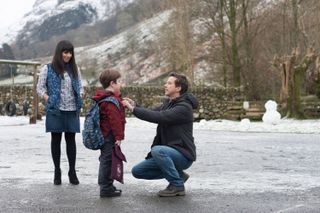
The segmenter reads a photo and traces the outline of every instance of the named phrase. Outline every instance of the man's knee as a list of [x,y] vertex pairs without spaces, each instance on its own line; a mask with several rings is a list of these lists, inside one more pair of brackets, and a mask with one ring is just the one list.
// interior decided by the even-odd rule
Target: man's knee
[[132,174],[135,178],[140,179],[141,179],[142,176],[141,171],[138,166],[134,166],[131,171]]
[[161,146],[155,146],[151,148],[151,153],[152,157],[157,158],[159,156],[163,155],[163,147]]

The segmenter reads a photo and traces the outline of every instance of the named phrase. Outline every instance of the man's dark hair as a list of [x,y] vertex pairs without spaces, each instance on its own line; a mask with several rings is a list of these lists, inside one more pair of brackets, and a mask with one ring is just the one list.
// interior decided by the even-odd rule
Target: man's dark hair
[[121,75],[118,70],[112,69],[107,69],[101,73],[99,79],[99,80],[101,84],[104,89],[108,87],[112,81],[115,83],[117,83],[117,79],[121,77]]
[[180,95],[183,94],[188,91],[188,81],[185,75],[174,73],[170,73],[169,77],[174,77],[176,78],[175,82],[175,86],[177,87],[181,87]]

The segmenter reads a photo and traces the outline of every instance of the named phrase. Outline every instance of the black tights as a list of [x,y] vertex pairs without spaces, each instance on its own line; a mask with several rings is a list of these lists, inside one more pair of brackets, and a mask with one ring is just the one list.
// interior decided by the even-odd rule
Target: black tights
[[[69,161],[69,171],[71,171],[75,170],[76,152],[75,133],[65,132],[66,149],[68,161]],[[62,133],[51,133],[51,152],[55,168],[56,169],[60,169],[60,165],[61,147],[61,143]]]

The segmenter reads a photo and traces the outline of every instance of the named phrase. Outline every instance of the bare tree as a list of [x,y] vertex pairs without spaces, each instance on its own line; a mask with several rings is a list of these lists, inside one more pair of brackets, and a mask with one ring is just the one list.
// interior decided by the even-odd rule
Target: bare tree
[[230,34],[231,38],[231,57],[233,76],[233,86],[238,87],[240,87],[241,83],[241,68],[239,52],[239,47],[237,38],[241,25],[241,21],[242,23],[243,19],[238,20],[237,16],[238,14],[238,5],[236,0],[227,0],[225,6],[225,11],[229,21]]
[[[316,62],[318,56],[316,52],[313,44],[308,44],[305,39],[304,42],[302,38],[306,39],[306,34],[303,22],[299,24],[300,16],[301,1],[295,0],[290,0],[289,4],[286,0],[287,6],[290,6],[292,12],[289,17],[291,17],[292,29],[289,33],[291,39],[290,46],[293,50],[291,55],[284,55],[280,57],[276,56],[274,62],[278,64],[282,75],[282,88],[280,96],[280,100],[282,104],[283,111],[287,114],[288,117],[304,118],[304,114],[301,105],[301,90],[306,74],[307,70]],[[304,44],[312,46],[305,51]]]
[[195,83],[194,82],[194,75],[193,71],[194,63],[194,43],[193,39],[191,35],[190,22],[190,11],[192,6],[192,2],[195,2],[195,0],[177,0],[172,0],[167,2],[173,10],[170,21],[170,24],[163,27],[161,33],[159,41],[163,50],[167,52],[167,60],[172,66],[174,70],[178,70],[185,73],[190,79],[191,84]]

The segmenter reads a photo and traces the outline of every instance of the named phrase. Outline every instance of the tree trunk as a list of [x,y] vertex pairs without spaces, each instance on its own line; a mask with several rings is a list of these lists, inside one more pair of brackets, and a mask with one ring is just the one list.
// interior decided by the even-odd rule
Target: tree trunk
[[291,55],[292,56],[283,56],[281,59],[276,57],[274,62],[277,64],[281,64],[282,90],[281,88],[280,100],[282,108],[281,111],[286,113],[287,117],[302,119],[304,118],[304,114],[301,105],[301,99],[300,101],[301,93],[301,89],[304,78],[305,72],[309,69],[310,65],[316,61],[317,56],[315,53],[314,49],[310,48],[303,58],[299,62],[300,54],[298,48],[295,48]]
[[224,4],[224,0],[220,0],[219,3],[219,16],[220,28],[219,33],[220,31],[220,37],[222,48],[222,59],[223,79],[224,87],[227,87],[227,54],[226,43],[224,22],[223,17],[224,19],[224,12],[223,14]]
[[229,23],[231,34],[231,50],[232,60],[233,80],[233,86],[236,87],[240,87],[241,83],[240,75],[241,69],[239,55],[237,39],[237,33],[238,31],[236,21],[237,17],[236,14],[237,14],[236,10],[237,10],[236,6],[236,2],[233,0],[229,0],[229,16],[228,14],[229,19]]
[[297,48],[298,47],[299,39],[299,33],[298,16],[298,4],[297,0],[292,0],[292,7],[293,21],[294,25],[293,34],[293,42],[292,40],[293,44],[293,48]]
[[299,70],[294,70],[294,81],[292,90],[292,94],[290,98],[292,99],[291,112],[289,112],[290,116],[291,117],[299,119],[303,119],[305,118],[301,105],[301,98],[300,100],[301,94],[301,87],[303,82],[305,70],[304,71],[301,67]]
[[176,58],[174,63],[178,66],[175,68],[185,73],[189,77],[191,87],[194,83],[194,75],[193,70],[194,66],[193,57],[193,47],[194,47],[189,25],[190,17],[190,5],[183,0],[172,0],[171,3],[175,9],[174,20],[174,26],[175,40],[176,46],[174,50]]

